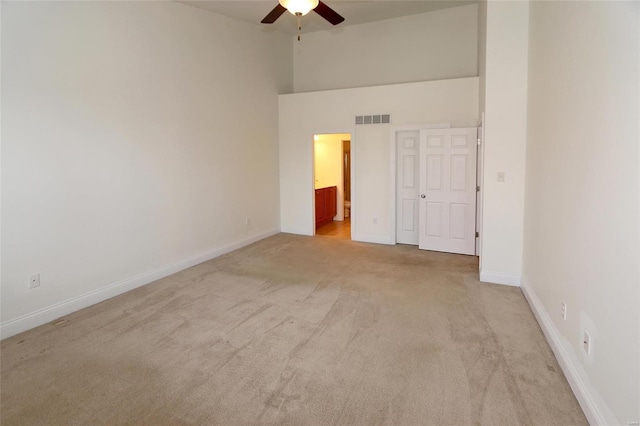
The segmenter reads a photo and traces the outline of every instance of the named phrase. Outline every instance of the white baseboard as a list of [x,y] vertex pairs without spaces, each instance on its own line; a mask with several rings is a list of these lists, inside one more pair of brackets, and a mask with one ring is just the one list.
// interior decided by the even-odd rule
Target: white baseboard
[[521,289],[531,308],[559,364],[588,421],[592,426],[599,425],[615,424],[610,421],[606,421],[587,385],[582,378],[571,357],[565,349],[562,342],[562,337],[542,303],[530,286],[523,280]]
[[521,287],[521,278],[520,276],[489,272],[480,271],[480,281],[485,282],[504,285]]
[[309,236],[313,236],[314,234],[315,233],[310,233],[308,232],[310,231],[301,229],[288,227],[282,227],[280,232],[285,233],[299,235]]
[[277,229],[272,229],[235,242],[223,245],[155,269],[142,273],[91,292],[55,304],[21,316],[5,322],[0,325],[0,337],[4,339],[52,321],[63,316],[98,303],[178,272],[230,252],[281,232]]
[[395,245],[396,243],[394,240],[388,237],[369,236],[365,235],[352,235],[352,240],[355,241],[368,243],[372,243],[390,245]]

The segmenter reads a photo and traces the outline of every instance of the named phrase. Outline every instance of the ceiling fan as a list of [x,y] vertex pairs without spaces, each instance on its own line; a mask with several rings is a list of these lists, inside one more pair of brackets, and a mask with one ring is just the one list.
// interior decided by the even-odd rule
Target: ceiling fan
[[298,17],[298,40],[300,40],[300,32],[301,28],[300,21],[301,16],[305,15],[312,10],[317,13],[333,25],[336,25],[344,21],[344,18],[320,0],[279,0],[279,4],[264,18],[262,19],[261,23],[268,24],[272,24],[287,10],[292,14]]

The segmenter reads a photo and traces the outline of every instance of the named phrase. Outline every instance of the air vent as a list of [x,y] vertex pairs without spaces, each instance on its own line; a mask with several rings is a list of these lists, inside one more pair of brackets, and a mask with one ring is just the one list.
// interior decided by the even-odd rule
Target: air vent
[[364,115],[355,117],[355,124],[359,125],[366,124],[364,125],[373,124],[390,124],[390,114],[377,114],[375,115]]

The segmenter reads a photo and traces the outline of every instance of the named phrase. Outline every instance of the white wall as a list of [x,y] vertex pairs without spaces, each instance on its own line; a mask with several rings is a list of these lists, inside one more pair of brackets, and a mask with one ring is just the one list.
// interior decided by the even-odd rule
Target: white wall
[[[480,280],[504,284],[520,285],[522,260],[526,131],[528,31],[528,2],[489,1],[486,5],[487,21],[485,73],[485,127],[484,156],[482,250],[480,260]],[[498,172],[504,173],[505,182],[497,182]]]
[[[278,195],[278,93],[292,91],[292,42],[289,36],[261,32],[259,28],[174,2],[2,2],[2,287],[2,324],[4,337],[206,259],[245,242],[276,232],[279,226]],[[27,282],[30,273],[41,272],[41,287],[29,291]]]
[[478,66],[479,88],[479,111],[481,115],[485,111],[485,101],[486,79],[486,49],[487,27],[487,0],[479,0],[478,5]]
[[[280,95],[280,186],[281,230],[287,232],[313,236],[312,204],[313,188],[312,138],[315,133],[351,132],[352,136],[351,150],[352,160],[352,233],[355,240],[386,243],[395,242],[395,224],[391,222],[395,201],[390,199],[391,190],[395,184],[394,178],[390,176],[391,136],[394,126],[406,125],[451,123],[454,127],[476,126],[478,114],[478,77],[459,79],[284,95]],[[392,117],[392,125],[354,125],[355,115],[389,113]]]
[[299,92],[380,85],[477,76],[477,5],[468,5],[443,10],[347,27],[337,27],[333,30],[303,34],[302,42],[294,42],[294,91]]
[[[640,2],[532,2],[531,10],[525,233],[523,286],[562,365],[592,424],[627,425],[640,421],[640,157]],[[584,330],[592,334],[592,353],[589,357],[581,350]],[[563,321],[560,316],[561,301],[567,302],[567,319]]]
[[333,186],[337,186],[337,214],[333,219],[339,221],[344,220],[344,181],[343,174],[344,170],[343,149],[343,141],[349,141],[352,135],[348,134],[327,134],[314,136],[314,165],[315,189],[324,188]]

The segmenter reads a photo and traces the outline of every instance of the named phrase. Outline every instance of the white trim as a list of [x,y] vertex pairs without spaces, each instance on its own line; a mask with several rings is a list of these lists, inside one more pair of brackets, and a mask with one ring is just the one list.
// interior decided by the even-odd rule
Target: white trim
[[518,287],[521,286],[521,277],[516,275],[512,275],[493,272],[488,272],[480,271],[479,275],[481,282],[486,282],[491,283]]
[[308,232],[308,229],[304,228],[305,229],[299,228],[287,227],[283,227],[280,232],[285,233],[292,234],[309,236],[313,236],[314,234]]
[[476,172],[477,176],[477,185],[481,188],[477,195],[476,218],[476,230],[479,235],[476,246],[477,248],[476,254],[479,258],[479,263],[481,266],[482,255],[483,233],[483,219],[484,197],[484,166],[485,124],[484,111],[481,116],[480,131],[479,139],[481,140],[481,144],[478,146],[477,159],[477,168]]
[[395,245],[396,243],[394,240],[388,237],[373,236],[361,235],[352,235],[352,240],[360,242],[371,243],[391,245]]
[[356,129],[354,128],[351,133],[350,152],[351,169],[350,170],[351,175],[350,178],[350,197],[351,201],[350,214],[350,239],[353,240],[356,233],[357,220],[355,220],[357,209],[357,203],[355,200],[355,187],[357,186],[356,177],[356,161],[357,157],[356,150],[357,152],[356,133]]
[[563,347],[561,336],[543,305],[531,287],[523,279],[521,289],[557,360],[590,425],[604,425],[608,424],[598,407],[591,394],[587,385],[582,379],[570,357]]
[[134,276],[93,291],[52,305],[7,321],[0,325],[0,337],[4,339],[52,321],[61,317],[111,298],[160,279],[235,250],[281,232],[277,229],[272,229],[247,238],[208,250],[191,257],[185,258],[169,264]]

